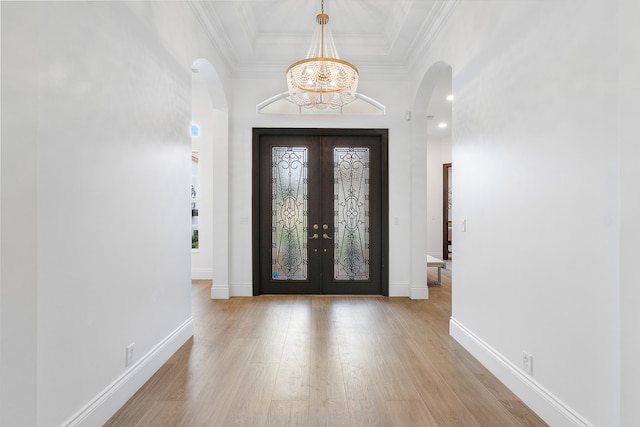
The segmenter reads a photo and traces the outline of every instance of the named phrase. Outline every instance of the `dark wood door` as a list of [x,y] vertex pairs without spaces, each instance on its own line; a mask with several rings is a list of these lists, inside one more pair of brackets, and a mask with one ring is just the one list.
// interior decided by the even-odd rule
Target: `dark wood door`
[[388,294],[388,280],[387,263],[388,257],[387,134],[386,130],[254,129],[254,294],[270,293],[341,294]]

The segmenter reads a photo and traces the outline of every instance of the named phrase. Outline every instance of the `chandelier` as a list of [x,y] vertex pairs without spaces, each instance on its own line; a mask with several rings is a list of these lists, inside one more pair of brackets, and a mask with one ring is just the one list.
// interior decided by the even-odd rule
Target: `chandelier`
[[340,59],[334,44],[332,36],[328,27],[329,17],[324,11],[324,0],[322,0],[321,13],[316,16],[316,20],[319,25],[315,32],[311,46],[305,59],[296,62],[289,66],[286,72],[290,100],[302,107],[324,109],[328,107],[335,109],[339,108],[353,101],[355,98],[359,74],[357,68],[348,62]]

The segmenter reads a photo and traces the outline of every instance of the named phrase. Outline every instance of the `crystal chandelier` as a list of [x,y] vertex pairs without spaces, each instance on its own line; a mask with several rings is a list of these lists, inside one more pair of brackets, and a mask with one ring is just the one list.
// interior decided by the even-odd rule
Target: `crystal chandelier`
[[335,109],[342,107],[355,99],[359,73],[356,67],[346,61],[339,59],[328,25],[329,17],[324,11],[324,0],[322,0],[321,13],[316,16],[316,20],[319,25],[316,29],[312,43],[305,59],[296,62],[289,66],[286,72],[290,100],[302,107],[324,109],[328,107]]

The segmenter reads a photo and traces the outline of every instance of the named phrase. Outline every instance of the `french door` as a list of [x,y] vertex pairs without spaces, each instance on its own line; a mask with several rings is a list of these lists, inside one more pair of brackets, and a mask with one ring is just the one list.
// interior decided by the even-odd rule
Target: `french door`
[[388,294],[388,261],[387,130],[303,129],[254,129],[253,141],[254,159],[253,182],[254,214],[254,294],[272,293],[299,294]]

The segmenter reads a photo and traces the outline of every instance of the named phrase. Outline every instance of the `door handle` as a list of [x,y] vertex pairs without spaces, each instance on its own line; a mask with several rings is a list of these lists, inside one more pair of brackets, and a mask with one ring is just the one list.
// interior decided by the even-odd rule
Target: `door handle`
[[312,234],[314,235],[307,237],[310,239],[308,240],[318,239],[319,237],[317,233]]
[[326,233],[323,233],[323,239],[327,239],[330,240],[333,238],[331,237]]

